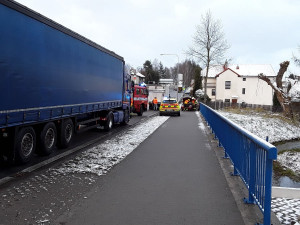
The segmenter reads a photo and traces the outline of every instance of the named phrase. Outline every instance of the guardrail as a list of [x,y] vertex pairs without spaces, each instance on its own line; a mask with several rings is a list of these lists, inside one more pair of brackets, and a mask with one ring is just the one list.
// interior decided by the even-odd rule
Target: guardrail
[[233,175],[239,175],[248,189],[248,198],[244,199],[245,203],[253,204],[257,204],[262,212],[264,217],[263,224],[266,225],[271,225],[271,202],[272,180],[272,162],[277,159],[277,148],[234,123],[204,104],[200,104],[200,110],[215,136],[219,141],[219,146],[224,147],[225,157],[230,159],[234,167]]

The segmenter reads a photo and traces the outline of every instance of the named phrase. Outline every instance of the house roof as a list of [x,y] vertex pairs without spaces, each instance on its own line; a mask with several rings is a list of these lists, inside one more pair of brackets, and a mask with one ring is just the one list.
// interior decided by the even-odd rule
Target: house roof
[[131,70],[131,74],[130,72],[131,76],[135,76],[143,78],[145,78],[145,76],[144,75],[140,73],[135,71],[136,70]]
[[215,75],[215,77],[217,77],[223,73],[224,72],[228,70],[232,71],[234,73],[239,77],[240,77],[242,76],[233,70],[229,68],[228,68],[224,70],[218,74]]
[[[229,65],[228,68],[229,69],[238,75],[245,77],[254,77],[258,76],[258,74],[262,73],[269,77],[275,77],[276,75],[274,71],[272,66],[269,64],[232,64],[234,65]],[[224,70],[223,65],[212,65],[209,70],[208,78],[209,77],[213,78],[217,76],[224,72]],[[202,75],[205,75],[206,71],[206,68],[202,70]]]
[[136,76],[143,78],[144,78],[146,77],[142,74],[138,72],[137,71]]

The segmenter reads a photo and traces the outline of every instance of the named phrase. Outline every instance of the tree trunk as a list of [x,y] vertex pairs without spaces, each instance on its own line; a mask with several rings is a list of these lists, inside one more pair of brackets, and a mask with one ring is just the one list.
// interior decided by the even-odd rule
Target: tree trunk
[[276,91],[275,89],[275,93],[277,97],[277,98],[281,105],[283,109],[284,113],[284,115],[288,117],[293,118],[293,115],[292,108],[290,100],[286,99],[286,95],[285,97],[280,91]]
[[207,81],[209,69],[209,65],[210,66],[208,62],[206,69],[206,73],[204,79],[204,102],[206,105],[207,101]]
[[263,74],[262,73],[258,75],[259,79],[263,80],[269,84],[272,88],[274,90],[278,100],[283,109],[284,113],[284,115],[289,117],[293,119],[293,115],[291,101],[287,93],[284,93],[282,83],[282,78],[287,69],[289,65],[289,61],[285,61],[280,64],[280,68],[276,77],[276,86],[272,83],[270,79]]

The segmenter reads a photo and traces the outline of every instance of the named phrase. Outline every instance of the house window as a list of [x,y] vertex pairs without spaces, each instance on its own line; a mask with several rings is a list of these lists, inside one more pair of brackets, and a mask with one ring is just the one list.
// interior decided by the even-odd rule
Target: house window
[[245,88],[242,88],[242,94],[245,94]]
[[230,103],[230,99],[225,99],[225,103]]
[[214,96],[216,95],[216,90],[214,89],[212,89],[211,95]]
[[243,81],[246,81],[246,78],[243,78]]
[[225,81],[225,89],[230,89],[231,87],[231,81]]

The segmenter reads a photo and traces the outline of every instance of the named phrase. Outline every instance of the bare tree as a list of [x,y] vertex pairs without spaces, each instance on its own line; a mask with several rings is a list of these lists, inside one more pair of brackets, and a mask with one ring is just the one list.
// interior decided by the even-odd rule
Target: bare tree
[[263,80],[269,84],[267,85],[270,85],[274,91],[280,104],[282,107],[285,115],[291,118],[293,117],[292,107],[291,102],[291,97],[289,97],[288,93],[290,89],[289,87],[286,92],[284,92],[282,83],[282,79],[285,72],[286,72],[289,65],[289,61],[285,61],[280,64],[280,68],[277,74],[276,79],[276,85],[265,75],[261,73],[261,74],[258,75],[259,79]]
[[222,30],[223,29],[220,20],[214,20],[210,11],[208,11],[204,16],[202,15],[201,23],[196,27],[196,32],[193,38],[194,46],[189,48],[187,54],[188,54],[199,59],[199,61],[203,63],[206,68],[204,80],[204,92],[206,97],[207,91],[207,79],[210,66],[215,63],[219,64],[224,57],[225,53],[230,47],[225,39],[225,36]]
[[184,87],[187,87],[191,85],[191,81],[194,77],[194,71],[195,63],[193,61],[189,60],[185,60],[184,62],[179,65],[179,70],[183,75],[183,83]]

